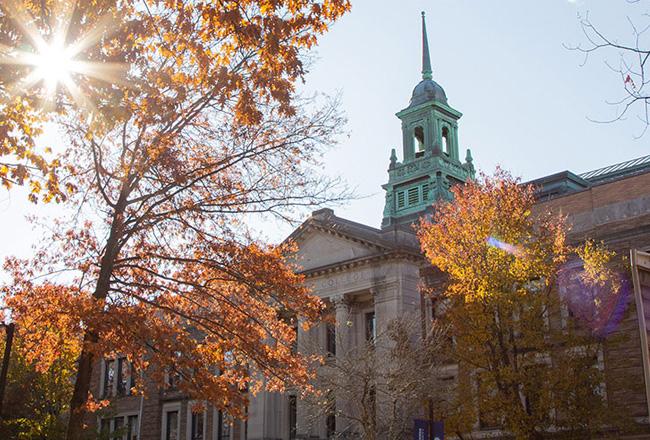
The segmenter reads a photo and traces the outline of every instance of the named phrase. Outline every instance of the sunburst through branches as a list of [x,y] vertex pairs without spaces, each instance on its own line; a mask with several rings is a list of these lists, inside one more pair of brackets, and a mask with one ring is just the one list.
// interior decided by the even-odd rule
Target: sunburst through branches
[[108,19],[99,21],[99,26],[78,37],[73,37],[70,32],[72,11],[66,9],[67,2],[55,1],[52,7],[57,10],[42,12],[48,17],[56,17],[54,22],[28,13],[14,1],[10,1],[0,6],[0,10],[12,23],[16,31],[16,38],[26,44],[4,46],[0,44],[0,65],[19,67],[23,67],[8,86],[10,96],[23,95],[35,92],[47,103],[56,98],[59,93],[66,98],[71,98],[80,107],[87,111],[93,108],[92,102],[87,98],[80,87],[80,83],[85,79],[95,79],[107,82],[117,82],[121,75],[128,67],[123,64],[109,63],[89,60],[88,54],[91,49],[97,49],[97,45],[105,34],[96,30],[100,28],[107,29]]

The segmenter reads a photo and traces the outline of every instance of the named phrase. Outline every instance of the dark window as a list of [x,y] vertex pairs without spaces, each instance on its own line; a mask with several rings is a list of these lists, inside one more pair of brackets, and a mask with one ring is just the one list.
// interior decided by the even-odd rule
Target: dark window
[[289,396],[289,439],[292,440],[296,439],[297,429],[297,397],[292,395],[293,396]]
[[228,416],[224,415],[221,411],[218,414],[218,440],[230,440],[231,436],[231,428],[232,424]]
[[330,439],[335,437],[336,431],[336,418],[334,413],[329,413],[326,418],[326,438]]
[[179,414],[178,410],[175,410],[166,412],[166,422],[165,433],[166,435],[165,440],[179,440],[178,424],[179,418]]
[[127,422],[128,426],[127,435],[127,440],[138,440],[139,436],[139,428],[138,417],[137,415],[133,415],[128,417],[128,421]]
[[174,369],[170,369],[168,374],[167,381],[167,385],[169,390],[177,390],[181,377],[179,372],[178,372]]
[[367,342],[374,343],[376,336],[376,327],[375,312],[370,312],[365,314],[365,337]]
[[100,422],[100,434],[102,438],[108,438],[109,435],[111,431],[111,420],[106,418],[102,418]]
[[137,379],[136,381],[137,373],[134,364],[131,362],[129,362],[129,394],[132,394],[131,389],[133,389],[137,384]]
[[131,371],[130,364],[127,359],[122,357],[117,360],[117,389],[118,395],[125,395],[130,394],[131,386],[130,380],[131,376]]
[[204,436],[203,437],[204,425],[204,413],[202,412],[197,413],[193,412],[191,414],[191,440],[203,440]]
[[326,349],[328,354],[335,356],[336,354],[336,329],[335,325],[331,323],[326,323]]
[[114,424],[113,427],[113,437],[120,438],[125,434],[124,419],[123,417],[117,417],[113,419]]
[[113,385],[115,378],[115,360],[106,360],[105,363],[104,380],[104,384],[102,394],[103,398],[112,395],[113,391]]

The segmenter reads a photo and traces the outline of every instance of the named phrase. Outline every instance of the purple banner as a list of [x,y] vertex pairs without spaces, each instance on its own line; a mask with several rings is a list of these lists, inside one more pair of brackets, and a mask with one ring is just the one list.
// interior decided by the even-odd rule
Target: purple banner
[[429,440],[429,420],[414,419],[413,440]]

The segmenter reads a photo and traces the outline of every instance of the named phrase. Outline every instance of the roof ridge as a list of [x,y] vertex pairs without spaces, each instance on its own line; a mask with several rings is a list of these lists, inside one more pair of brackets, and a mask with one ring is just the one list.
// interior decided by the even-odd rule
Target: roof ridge
[[580,177],[586,180],[601,178],[603,178],[609,175],[624,172],[628,170],[646,165],[650,166],[650,155],[646,155],[626,161],[606,166],[579,174]]

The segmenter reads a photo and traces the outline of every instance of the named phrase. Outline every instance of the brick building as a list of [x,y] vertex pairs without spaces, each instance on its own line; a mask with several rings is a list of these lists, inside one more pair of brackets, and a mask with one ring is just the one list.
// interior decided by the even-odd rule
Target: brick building
[[[410,225],[436,201],[451,198],[449,187],[474,177],[473,159],[469,149],[461,162],[457,125],[462,114],[449,105],[444,89],[433,80],[423,20],[423,62],[422,81],[415,87],[409,105],[397,114],[402,123],[403,147],[400,163],[395,150],[391,152],[382,225],[379,229],[337,217],[330,208],[314,212],[290,237],[299,247],[297,259],[314,293],[333,305],[338,323],[345,323],[351,328],[344,343],[354,346],[365,342],[368,334],[379,330],[395,317],[420,310],[418,284],[427,268]],[[304,438],[323,439],[342,433],[353,434],[356,428],[335,415],[315,421],[295,394],[260,393],[251,400],[247,421],[231,421],[209,406],[199,413],[191,410],[192,403],[175,390],[172,377],[166,390],[147,383],[147,397],[127,395],[133,380],[126,359],[103,360],[94,371],[92,393],[112,399],[112,406],[90,421],[107,431],[122,430],[124,438],[149,440],[259,440]],[[539,187],[539,208],[566,214],[572,227],[569,238],[576,243],[589,238],[601,240],[620,254],[629,254],[631,250],[650,251],[650,155],[579,175],[566,170],[531,182]],[[627,336],[616,344],[605,348],[602,363],[609,378],[624,377],[638,385],[623,392],[605,384],[608,399],[627,413],[643,431],[649,432],[650,374],[645,320],[650,317],[650,272],[638,271],[635,295],[631,295],[623,318],[615,332]],[[328,343],[328,330],[324,326],[311,335],[323,345]],[[477,420],[473,437],[480,438],[493,435],[493,431],[482,430]],[[638,254],[642,264],[650,265],[643,254]],[[299,329],[299,343],[307,336]],[[639,433],[635,438],[650,438]]]

